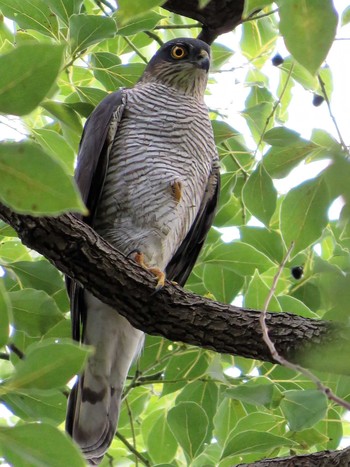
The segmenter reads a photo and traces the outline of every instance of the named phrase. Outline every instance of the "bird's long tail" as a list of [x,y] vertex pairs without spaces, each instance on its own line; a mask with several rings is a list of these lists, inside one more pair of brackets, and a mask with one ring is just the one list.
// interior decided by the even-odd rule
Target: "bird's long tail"
[[132,327],[127,320],[110,307],[104,304],[89,293],[85,292],[86,314],[86,320],[84,330],[84,344],[95,346],[95,353],[90,357],[84,372],[79,378],[71,392],[68,405],[66,428],[81,449],[88,462],[93,465],[98,465],[110,445],[115,434],[120,408],[123,386],[131,363],[138,354],[142,347],[144,336],[142,332]]

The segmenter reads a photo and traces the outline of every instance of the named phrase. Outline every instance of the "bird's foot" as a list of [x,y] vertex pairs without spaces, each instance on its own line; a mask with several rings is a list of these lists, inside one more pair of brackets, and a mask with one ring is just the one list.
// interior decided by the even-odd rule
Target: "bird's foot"
[[134,258],[135,262],[145,269],[154,275],[157,279],[156,292],[162,288],[165,284],[165,279],[166,277],[164,272],[162,271],[157,267],[152,267],[147,265],[144,260],[144,254],[139,252],[134,253]]

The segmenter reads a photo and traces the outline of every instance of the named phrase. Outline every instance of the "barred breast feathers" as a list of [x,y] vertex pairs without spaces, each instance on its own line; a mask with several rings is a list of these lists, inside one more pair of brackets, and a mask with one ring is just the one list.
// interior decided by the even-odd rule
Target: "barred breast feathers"
[[[163,268],[188,232],[197,214],[213,164],[217,157],[208,111],[204,101],[191,96],[181,94],[166,86],[154,83],[142,83],[129,90],[125,90],[126,100],[123,116],[110,152],[110,160],[99,208],[104,216],[97,215],[95,228],[126,255],[134,249],[146,250],[149,262]],[[177,200],[173,193],[174,182],[181,190],[181,197]]]

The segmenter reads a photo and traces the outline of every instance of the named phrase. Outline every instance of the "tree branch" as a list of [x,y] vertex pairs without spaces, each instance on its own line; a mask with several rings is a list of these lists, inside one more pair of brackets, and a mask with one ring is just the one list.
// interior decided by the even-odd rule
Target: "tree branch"
[[[154,292],[155,280],[151,275],[120,253],[88,226],[71,214],[63,215],[58,218],[36,217],[19,214],[0,204],[0,217],[14,228],[24,244],[42,254],[64,273],[78,282],[104,302],[112,306],[128,319],[133,326],[153,335],[160,335],[174,341],[180,341],[216,351],[276,363],[263,340],[259,319],[262,312],[223,304],[195,295],[169,283],[158,293]],[[349,329],[342,324],[308,319],[288,313],[267,313],[266,320],[270,336],[274,343],[279,354],[288,359],[308,367],[350,375],[350,370],[347,359],[339,359],[339,366],[334,370],[334,362],[327,359],[330,347],[338,355],[349,355],[350,341]],[[318,359],[312,358],[316,354]]]
[[266,459],[252,463],[246,464],[238,464],[237,467],[327,467],[338,466],[338,467],[350,465],[350,449],[349,447],[339,451],[321,451],[316,453],[303,455],[270,459]]

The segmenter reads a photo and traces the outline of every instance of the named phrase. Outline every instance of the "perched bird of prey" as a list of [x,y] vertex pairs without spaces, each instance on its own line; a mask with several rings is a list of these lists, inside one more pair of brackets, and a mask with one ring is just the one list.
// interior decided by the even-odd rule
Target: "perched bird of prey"
[[[146,268],[155,276],[156,287],[160,288],[166,278],[183,285],[190,274],[212,222],[217,202],[219,186],[219,164],[207,107],[203,101],[210,62],[210,47],[205,43],[197,39],[180,38],[165,43],[151,59],[138,83],[132,88],[118,91],[107,96],[97,107],[86,122],[80,146],[76,174],[76,180],[90,213],[84,220],[120,251]],[[98,465],[115,435],[124,384],[130,366],[141,350],[145,334],[131,326],[127,320],[73,281],[67,280],[70,295],[74,338],[94,347],[95,351],[71,392],[67,417],[67,430],[78,444],[90,464]]]

